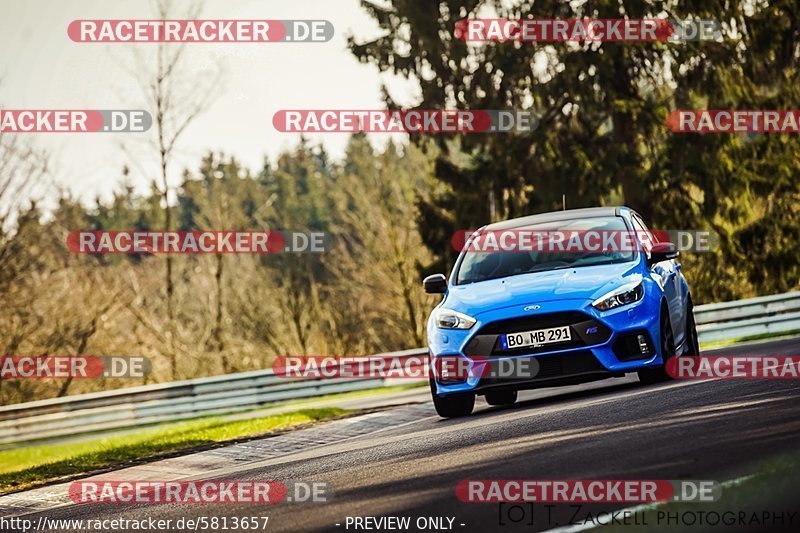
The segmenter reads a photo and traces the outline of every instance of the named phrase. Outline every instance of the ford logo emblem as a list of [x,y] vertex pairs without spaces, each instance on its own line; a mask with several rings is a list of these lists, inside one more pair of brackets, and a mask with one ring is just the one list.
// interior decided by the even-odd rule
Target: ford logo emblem
[[523,311],[528,311],[537,310],[541,308],[541,306],[539,305],[532,305],[524,307]]

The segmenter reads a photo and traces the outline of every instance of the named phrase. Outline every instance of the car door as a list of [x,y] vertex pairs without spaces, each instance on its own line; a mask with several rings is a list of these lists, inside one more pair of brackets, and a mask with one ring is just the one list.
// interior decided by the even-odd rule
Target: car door
[[[683,304],[678,273],[681,265],[674,260],[658,262],[650,268],[651,273],[661,286],[664,291],[669,313],[671,325],[676,347],[683,343],[685,336],[685,326],[683,318]],[[649,256],[649,252],[653,244],[659,242],[654,234],[650,232],[643,220],[635,212],[631,218],[646,254]]]

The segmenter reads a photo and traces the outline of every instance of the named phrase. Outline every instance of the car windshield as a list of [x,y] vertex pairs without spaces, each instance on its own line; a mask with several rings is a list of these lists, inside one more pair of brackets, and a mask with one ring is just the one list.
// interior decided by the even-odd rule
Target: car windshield
[[621,241],[632,234],[621,216],[599,217],[571,219],[530,225],[507,230],[481,231],[466,243],[456,276],[456,284],[465,284],[522,274],[560,269],[626,262],[635,257],[635,246],[620,245]]

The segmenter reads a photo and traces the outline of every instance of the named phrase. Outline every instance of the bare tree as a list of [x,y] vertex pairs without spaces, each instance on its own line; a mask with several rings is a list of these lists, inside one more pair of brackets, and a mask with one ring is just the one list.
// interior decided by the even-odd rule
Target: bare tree
[[[17,135],[0,132],[0,298],[3,302],[0,318],[0,355],[14,353],[18,348],[30,335],[36,326],[25,318],[29,311],[22,303],[31,295],[25,293],[27,288],[20,280],[28,267],[27,262],[28,251],[25,246],[25,239],[19,236],[15,228],[22,202],[29,200],[36,187],[46,178],[48,170],[48,156],[27,140]],[[33,203],[31,213],[38,212]]]
[[42,183],[48,173],[48,155],[43,151],[38,149],[28,140],[18,135],[0,132],[0,269],[3,269],[3,260],[12,259],[7,256],[9,239],[13,232],[14,217],[20,210],[22,203],[30,199],[37,186]]
[[[187,70],[186,43],[157,43],[152,54],[145,54],[140,47],[134,50],[134,66],[126,69],[138,81],[147,107],[153,115],[154,129],[150,148],[157,154],[158,168],[158,185],[164,212],[164,229],[168,231],[174,227],[171,204],[172,188],[169,178],[179,140],[187,128],[210,104],[218,93],[223,71],[218,64],[213,72],[200,75],[195,71]],[[177,330],[174,297],[175,290],[173,257],[167,253],[165,260],[165,282],[170,364],[172,379],[177,379]],[[154,4],[158,19],[163,20],[173,18],[171,8],[175,3],[159,0]],[[182,18],[191,19],[197,18],[201,9],[201,2],[191,2]],[[137,164],[135,156],[132,161]]]

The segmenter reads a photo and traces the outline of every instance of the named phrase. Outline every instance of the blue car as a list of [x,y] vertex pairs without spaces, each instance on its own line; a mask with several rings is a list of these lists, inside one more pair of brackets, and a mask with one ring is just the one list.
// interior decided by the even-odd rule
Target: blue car
[[[472,412],[476,395],[483,395],[490,405],[513,405],[518,390],[580,383],[637,372],[641,382],[652,383],[668,379],[664,362],[676,355],[697,355],[699,351],[690,291],[677,260],[679,252],[671,242],[658,242],[657,233],[651,232],[637,213],[626,207],[605,207],[561,211],[524,217],[484,226],[475,235],[529,234],[598,235],[633,235],[634,246],[608,244],[590,248],[524,247],[518,242],[513,249],[470,248],[469,239],[458,257],[448,281],[442,273],[429,276],[422,281],[426,292],[445,295],[439,305],[432,311],[427,324],[427,339],[432,366],[442,363],[440,370],[433,372],[430,385],[435,408],[441,417],[467,416]],[[452,361],[463,363],[464,371],[452,371]]]

